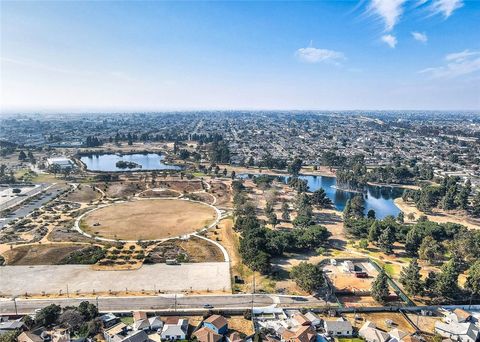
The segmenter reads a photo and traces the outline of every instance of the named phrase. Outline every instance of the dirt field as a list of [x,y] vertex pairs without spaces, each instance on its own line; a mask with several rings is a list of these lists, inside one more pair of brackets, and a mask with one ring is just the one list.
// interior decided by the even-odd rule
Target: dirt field
[[71,253],[86,247],[86,245],[60,244],[46,244],[44,245],[31,245],[21,246],[8,251],[2,255],[6,258],[7,265],[54,265]]
[[71,193],[67,195],[66,200],[69,201],[73,202],[86,203],[97,200],[101,197],[100,193],[92,188],[91,186],[87,185],[79,185],[80,188],[75,190]]
[[[387,313],[357,313],[357,317],[361,317],[362,318],[355,321],[355,314],[345,314],[345,316],[350,322],[354,322],[358,329],[368,320],[376,324],[377,327],[387,332],[395,328],[397,328],[405,332],[414,334],[415,330],[409,322],[400,313],[390,312]],[[393,324],[389,326],[386,321],[389,320],[393,321]]]
[[146,261],[149,263],[165,263],[167,259],[174,259],[180,262],[219,262],[224,261],[223,254],[219,248],[213,244],[205,240],[196,237],[192,237],[187,240],[174,239],[161,243],[150,251]]
[[178,236],[190,233],[209,225],[216,219],[216,211],[209,206],[198,203],[181,200],[140,200],[124,203],[116,204],[96,210],[86,216],[82,221],[81,225],[82,229],[88,233],[111,239],[140,240],[160,239]]

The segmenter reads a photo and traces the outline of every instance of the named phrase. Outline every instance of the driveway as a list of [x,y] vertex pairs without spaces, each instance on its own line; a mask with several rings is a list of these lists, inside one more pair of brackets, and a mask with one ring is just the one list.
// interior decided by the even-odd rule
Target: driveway
[[230,274],[228,262],[212,262],[210,263],[192,263],[177,265],[156,264],[152,265],[143,265],[139,270],[117,271],[93,271],[89,265],[52,265],[30,266],[8,266],[0,267],[0,295],[9,296],[22,295],[26,293],[32,294],[51,293],[67,293],[67,286],[70,293],[78,292],[83,293],[118,291],[160,290],[168,292],[179,292],[189,290],[209,290],[216,291],[220,290],[230,291]]

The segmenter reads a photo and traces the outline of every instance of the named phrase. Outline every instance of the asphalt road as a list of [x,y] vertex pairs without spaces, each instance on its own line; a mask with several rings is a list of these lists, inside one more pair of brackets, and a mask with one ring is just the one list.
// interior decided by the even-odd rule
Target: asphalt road
[[169,295],[137,297],[100,297],[78,298],[48,299],[0,299],[0,314],[28,314],[32,313],[36,310],[53,303],[63,307],[68,306],[77,305],[81,302],[87,300],[98,305],[100,311],[105,312],[124,312],[136,310],[152,311],[159,310],[193,310],[204,309],[204,304],[209,304],[216,309],[247,309],[253,306],[257,307],[268,306],[275,304],[292,307],[315,306],[324,305],[325,301],[310,297],[281,296],[261,294],[241,294],[237,295],[217,295],[197,296]]

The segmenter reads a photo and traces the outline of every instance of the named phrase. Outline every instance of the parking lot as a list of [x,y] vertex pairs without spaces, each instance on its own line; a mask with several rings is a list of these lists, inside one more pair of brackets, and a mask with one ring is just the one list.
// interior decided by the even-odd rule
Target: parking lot
[[57,265],[27,266],[8,266],[0,267],[0,296],[11,296],[29,294],[41,294],[42,292],[55,294],[67,292],[67,286],[70,293],[78,292],[85,293],[116,291],[145,291],[159,290],[167,292],[196,291],[230,291],[230,271],[228,262],[212,262],[208,263],[193,263],[169,266],[165,264],[143,265],[139,270],[123,271],[97,271],[86,265]]

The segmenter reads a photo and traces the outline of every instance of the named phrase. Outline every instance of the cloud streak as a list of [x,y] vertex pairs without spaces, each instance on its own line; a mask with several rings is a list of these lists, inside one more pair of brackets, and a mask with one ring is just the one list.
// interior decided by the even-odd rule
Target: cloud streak
[[452,53],[445,56],[446,64],[442,66],[434,67],[427,68],[419,71],[419,73],[428,75],[433,78],[445,78],[449,79],[467,75],[480,71],[480,51],[475,51],[465,50],[461,52]]
[[464,0],[433,0],[432,4],[430,6],[430,10],[431,10],[433,14],[441,14],[446,18],[450,17],[453,13],[456,10],[464,6],[463,1]]
[[389,32],[392,31],[395,26],[398,22],[403,12],[403,6],[406,0],[371,0],[368,10],[372,12],[378,16],[384,23],[385,27],[385,31]]
[[298,59],[303,62],[312,64],[317,63],[329,63],[337,65],[346,59],[344,54],[341,52],[325,49],[320,49],[312,47],[305,48],[301,48],[296,51],[295,54]]
[[381,38],[381,40],[385,43],[391,48],[395,48],[397,44],[397,38],[394,36],[390,34],[386,34],[388,35],[383,35]]
[[418,32],[413,31],[415,32],[411,32],[413,38],[418,41],[422,43],[426,43],[428,40],[427,34]]

